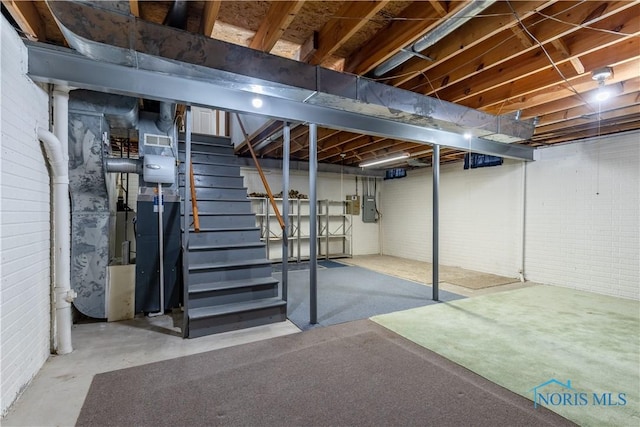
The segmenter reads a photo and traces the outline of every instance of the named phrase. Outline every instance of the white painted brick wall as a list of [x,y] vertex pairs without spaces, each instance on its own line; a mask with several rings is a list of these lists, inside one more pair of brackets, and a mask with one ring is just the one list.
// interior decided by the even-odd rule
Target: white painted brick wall
[[1,379],[0,412],[3,416],[17,396],[39,370],[48,357],[50,349],[50,201],[49,177],[40,144],[36,136],[37,126],[48,128],[48,95],[25,76],[26,60],[27,56],[25,47],[7,21],[1,17],[1,109],[0,128],[1,132],[0,169],[0,270],[0,351]]
[[[343,175],[328,173],[319,173],[317,181],[317,195],[319,200],[345,200],[346,195],[356,194],[355,177],[351,175]],[[379,225],[375,223],[363,223],[360,215],[353,215],[353,224],[352,231],[354,255],[378,254],[380,252],[379,245]],[[309,180],[307,171],[290,171],[290,189],[309,195]],[[244,183],[249,192],[266,193],[256,169],[250,168],[243,168]],[[280,169],[265,170],[265,175],[273,193],[279,193],[282,189],[282,173]],[[361,184],[359,184],[359,194],[362,195]],[[378,190],[382,187],[378,184]]]
[[[519,272],[522,236],[522,167],[520,162],[507,161],[500,167],[464,170],[461,163],[441,166],[440,191],[440,261],[443,265],[455,266],[517,278]],[[408,178],[385,181],[382,193],[382,204],[383,254],[430,262],[432,255],[432,170],[409,171]]]
[[529,280],[627,298],[640,299],[640,133],[634,132],[609,137],[595,138],[588,141],[543,149],[539,160],[527,165],[526,258],[526,275]]

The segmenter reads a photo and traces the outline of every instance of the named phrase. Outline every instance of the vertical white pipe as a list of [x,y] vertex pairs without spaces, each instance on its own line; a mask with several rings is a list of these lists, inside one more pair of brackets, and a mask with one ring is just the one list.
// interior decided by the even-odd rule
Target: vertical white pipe
[[38,137],[43,143],[51,166],[53,187],[54,239],[54,264],[55,327],[57,340],[53,347],[57,354],[66,354],[73,351],[71,340],[71,303],[76,294],[71,290],[70,277],[70,209],[69,192],[68,161],[63,154],[62,143],[54,134],[42,128],[38,128]]

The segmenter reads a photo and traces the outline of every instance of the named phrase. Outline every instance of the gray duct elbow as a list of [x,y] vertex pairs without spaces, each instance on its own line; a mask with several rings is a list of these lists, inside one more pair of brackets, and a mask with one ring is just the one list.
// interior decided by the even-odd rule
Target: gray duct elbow
[[106,171],[112,173],[130,173],[143,174],[143,165],[141,159],[114,158],[106,158]]
[[156,124],[159,130],[166,133],[172,128],[174,119],[175,104],[164,102],[160,103],[159,115]]

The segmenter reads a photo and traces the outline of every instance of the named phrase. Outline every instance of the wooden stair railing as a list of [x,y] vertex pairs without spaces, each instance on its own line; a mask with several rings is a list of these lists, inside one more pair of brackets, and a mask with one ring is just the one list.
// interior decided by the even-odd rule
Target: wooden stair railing
[[259,164],[258,160],[251,144],[249,137],[241,120],[238,114],[235,115],[239,124],[252,157],[258,171],[264,187],[267,193],[269,199],[272,206],[278,222],[282,230],[286,229],[285,228],[285,224],[282,216],[280,213],[269,185],[267,181],[263,171]]
[[195,183],[193,164],[190,161],[190,188],[191,198],[193,217],[194,231],[199,234],[200,231],[200,227],[198,210]]

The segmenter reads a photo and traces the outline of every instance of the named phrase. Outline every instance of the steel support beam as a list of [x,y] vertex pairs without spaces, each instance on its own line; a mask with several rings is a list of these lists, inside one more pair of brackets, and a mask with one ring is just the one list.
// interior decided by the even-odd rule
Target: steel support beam
[[309,125],[309,214],[310,239],[309,241],[310,255],[310,324],[317,324],[317,249],[318,245],[317,232],[317,189],[316,185],[317,171],[317,125],[313,123]]
[[284,301],[287,301],[288,293],[288,269],[289,247],[288,234],[290,225],[289,206],[289,168],[290,146],[290,127],[289,123],[285,122],[283,128],[283,157],[282,161],[283,165],[282,170],[282,213],[284,221],[283,237],[282,242],[282,297]]
[[435,302],[439,300],[439,192],[440,170],[440,148],[437,144],[433,146],[432,161],[433,176],[432,183],[432,298]]
[[366,112],[342,110],[332,106],[311,104],[300,100],[264,95],[262,108],[256,108],[251,104],[255,94],[218,81],[188,76],[193,73],[193,66],[169,61],[171,72],[150,71],[132,67],[96,61],[64,48],[53,48],[43,44],[27,42],[28,54],[28,75],[36,81],[58,84],[110,93],[115,93],[161,101],[181,103],[263,116],[290,121],[314,123],[323,127],[431,145],[436,144],[451,148],[523,160],[534,160],[534,148],[516,144],[507,144],[474,137],[468,140],[459,134],[415,124],[367,115]]

